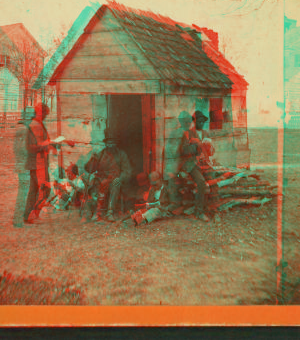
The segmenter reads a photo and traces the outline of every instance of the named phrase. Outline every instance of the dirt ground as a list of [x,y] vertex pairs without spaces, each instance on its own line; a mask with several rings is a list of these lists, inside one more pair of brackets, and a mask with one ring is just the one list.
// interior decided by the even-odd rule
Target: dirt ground
[[[22,293],[25,297],[29,292],[25,290],[11,303],[22,304],[46,304],[50,303],[96,305],[232,305],[275,304],[276,300],[277,220],[277,198],[262,207],[236,207],[230,211],[222,213],[220,223],[213,221],[206,223],[188,217],[176,217],[139,228],[129,227],[123,224],[97,224],[92,222],[81,225],[78,212],[41,213],[41,221],[37,224],[22,228],[12,228],[12,217],[17,191],[17,175],[12,173],[12,164],[1,162],[0,212],[0,274],[7,276],[10,272],[16,280],[30,279],[53,283],[53,290],[61,289],[80,292],[80,299],[68,299],[64,302],[53,299],[22,299]],[[299,184],[300,168],[288,168],[285,174],[287,178],[284,200],[284,255],[287,262],[286,295],[289,299],[285,303],[293,303],[299,296],[297,285],[299,266],[299,230],[298,226]],[[277,182],[276,169],[268,169],[261,178]],[[5,292],[0,281],[0,291]],[[8,291],[12,296],[16,293]]]
[[16,183],[9,183],[13,186],[2,193],[1,208],[7,210],[2,216],[2,224],[0,228],[0,268],[18,277],[31,276],[42,279],[52,279],[62,285],[67,282],[71,288],[81,289],[85,297],[80,303],[92,305],[223,305],[250,304],[272,298],[276,288],[276,237],[277,203],[276,199],[262,208],[236,208],[222,215],[222,223],[204,223],[192,218],[176,217],[140,228],[128,227],[123,224],[97,224],[92,222],[81,225],[78,211],[51,213],[42,212],[41,220],[38,224],[19,229],[13,228],[11,222],[14,200],[5,200],[4,195],[16,193]]

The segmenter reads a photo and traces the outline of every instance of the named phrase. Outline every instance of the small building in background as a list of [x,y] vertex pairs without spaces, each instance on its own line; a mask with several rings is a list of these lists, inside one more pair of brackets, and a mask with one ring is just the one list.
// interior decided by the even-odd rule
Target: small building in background
[[216,151],[216,158],[219,163],[229,166],[241,165],[249,168],[250,152],[248,144],[246,99],[247,83],[218,50],[217,33],[207,29],[175,22],[171,19],[154,13],[131,9],[110,1],[108,5],[86,7],[70,29],[68,34],[50,60],[37,80],[33,88],[37,90],[49,85],[56,89],[57,111],[57,129],[54,133],[76,141],[76,148],[65,146],[63,152],[65,165],[70,162],[77,163],[81,168],[91,152],[104,148],[104,132],[107,127],[120,138],[120,146],[127,153],[133,167],[134,174],[156,170],[163,172],[165,176],[178,160],[172,158],[172,153],[166,152],[166,148],[179,124],[178,117],[183,110],[193,113],[196,109],[200,110],[209,118],[205,127],[213,140]]
[[43,70],[46,53],[22,23],[0,26],[0,110],[1,122],[9,125],[15,121],[20,116],[21,110],[25,107],[34,105],[37,98],[37,91],[32,91],[32,86],[40,73]]

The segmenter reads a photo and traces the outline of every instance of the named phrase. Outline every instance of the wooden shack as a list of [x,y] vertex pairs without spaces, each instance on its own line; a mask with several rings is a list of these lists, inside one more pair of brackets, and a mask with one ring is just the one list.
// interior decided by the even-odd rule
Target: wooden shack
[[108,125],[120,139],[120,145],[128,155],[136,174],[143,171],[148,172],[155,169],[163,172],[173,162],[164,152],[171,134],[178,126],[178,114],[184,110],[193,113],[195,109],[200,109],[209,119],[206,127],[213,138],[216,150],[216,160],[225,165],[235,166],[242,163],[249,167],[249,152],[246,125],[246,97],[247,83],[217,49],[216,42],[209,38],[210,33],[217,33],[197,27],[185,25],[153,13],[130,9],[113,2],[98,8],[86,7],[74,24],[66,37],[45,68],[34,86],[36,90],[48,84],[56,87],[57,99],[57,135],[62,135],[77,142],[75,149],[65,146],[63,152],[65,165],[71,161],[83,165],[92,149],[99,150],[103,147],[104,132]]

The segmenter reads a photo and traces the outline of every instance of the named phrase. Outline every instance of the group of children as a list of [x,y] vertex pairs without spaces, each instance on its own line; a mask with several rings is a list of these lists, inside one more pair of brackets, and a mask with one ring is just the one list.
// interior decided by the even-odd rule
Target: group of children
[[56,210],[67,210],[72,202],[74,205],[79,205],[84,195],[85,190],[86,186],[81,176],[79,176],[78,167],[76,164],[72,164],[62,173],[65,173],[65,178],[55,178],[53,182],[44,183],[44,186],[48,186],[52,189],[48,198],[43,205],[43,211],[47,210],[52,207]]
[[[51,182],[43,184],[51,188],[51,192],[48,198],[43,204],[43,211],[58,210],[63,211],[69,209],[70,205],[76,206],[80,210],[80,214],[83,220],[98,220],[99,216],[95,213],[100,210],[105,210],[105,188],[102,188],[101,183],[98,183],[95,175],[90,176],[80,175],[76,164],[70,164],[68,168],[64,171],[64,179],[56,178]],[[168,211],[167,206],[169,202],[167,189],[163,182],[161,175],[157,172],[153,172],[148,176],[144,173],[137,175],[136,181],[138,186],[131,200],[131,221],[136,225],[143,224],[168,215]]]

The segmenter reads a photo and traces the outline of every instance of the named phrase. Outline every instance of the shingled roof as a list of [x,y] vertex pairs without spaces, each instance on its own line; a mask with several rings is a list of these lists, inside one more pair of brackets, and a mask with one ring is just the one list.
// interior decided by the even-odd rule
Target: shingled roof
[[[93,12],[91,7],[88,7],[84,10],[80,20],[77,19],[67,36],[47,65],[42,76],[39,78],[34,87],[38,88],[43,84],[42,77],[44,80],[44,84],[55,80],[53,76],[57,67],[63,60],[63,56],[66,56],[72,49],[75,43],[84,32],[89,23],[95,20],[100,20],[106,10],[110,10],[116,19],[133,39],[139,47],[164,83],[171,85],[175,85],[193,87],[198,87],[206,89],[213,89],[230,90],[237,79],[247,85],[242,76],[237,73],[232,65],[218,52],[214,52],[214,48],[210,45],[204,49],[203,40],[204,31],[197,30],[191,26],[177,22],[171,19],[151,12],[147,12],[126,7],[110,0],[108,5],[104,5],[97,9]],[[222,61],[221,67],[218,65],[217,60]],[[80,28],[76,30],[80,22]],[[89,18],[92,12],[94,15]],[[210,57],[206,52],[210,52]],[[231,72],[234,76],[229,76]]]

